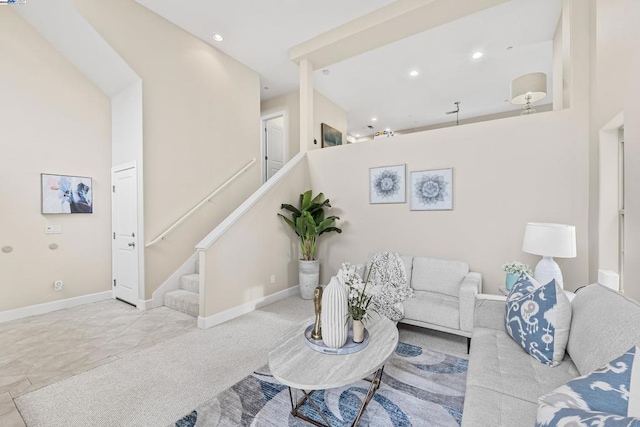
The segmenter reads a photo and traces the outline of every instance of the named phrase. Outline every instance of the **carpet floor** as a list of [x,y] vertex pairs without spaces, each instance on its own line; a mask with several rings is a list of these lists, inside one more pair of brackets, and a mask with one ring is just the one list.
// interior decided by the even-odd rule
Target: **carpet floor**
[[[467,360],[428,350],[405,343],[399,343],[394,355],[386,363],[381,385],[360,420],[359,426],[394,427],[424,426],[439,427],[458,427],[461,423],[466,384]],[[260,369],[171,425],[173,427],[227,427],[234,426],[273,427],[286,426],[305,427],[309,424],[292,416],[289,389],[276,381],[266,367]],[[353,423],[369,386],[365,380],[347,386],[328,390],[321,390],[312,394],[313,401],[333,427],[346,427]],[[306,402],[300,409],[302,415],[321,423],[322,419],[310,403]]]
[[[103,426],[107,427],[166,426],[208,401],[254,372],[256,368],[266,364],[268,353],[283,331],[313,315],[313,302],[291,297],[207,330],[196,330],[166,341],[127,357],[56,383],[20,397],[14,401],[28,427]],[[400,326],[400,341],[424,348],[458,356],[465,357],[466,350],[464,338],[422,329]]]

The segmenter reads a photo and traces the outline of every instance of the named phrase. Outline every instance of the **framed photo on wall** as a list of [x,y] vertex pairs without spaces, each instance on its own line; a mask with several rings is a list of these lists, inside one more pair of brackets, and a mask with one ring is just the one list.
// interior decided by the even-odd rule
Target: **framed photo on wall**
[[422,171],[410,172],[410,209],[414,211],[453,210],[453,168]]
[[93,196],[92,177],[87,177],[49,174],[41,173],[42,193],[42,214],[58,214],[93,213]]
[[342,133],[336,129],[324,123],[321,124],[322,142],[322,148],[335,146],[342,145]]
[[379,204],[402,203],[406,203],[406,165],[400,165],[370,168],[370,204]]

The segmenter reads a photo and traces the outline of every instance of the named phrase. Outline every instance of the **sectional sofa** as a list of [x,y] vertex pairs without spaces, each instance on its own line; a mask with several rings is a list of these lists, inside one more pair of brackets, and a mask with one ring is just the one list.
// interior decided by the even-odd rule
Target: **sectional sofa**
[[490,295],[477,295],[475,309],[475,327],[472,335],[462,427],[508,427],[535,426],[539,398],[579,376],[587,374],[613,360],[635,345],[640,344],[640,304],[600,284],[593,284],[579,291],[572,303],[572,317],[567,352],[562,363],[555,367],[543,365],[523,351],[506,333],[504,325],[505,297]]

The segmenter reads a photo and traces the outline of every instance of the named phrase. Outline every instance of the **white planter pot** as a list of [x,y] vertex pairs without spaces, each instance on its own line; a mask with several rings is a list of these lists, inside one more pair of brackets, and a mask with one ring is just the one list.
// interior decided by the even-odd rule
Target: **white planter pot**
[[360,320],[353,320],[352,331],[353,329],[353,342],[358,343],[362,343],[364,339],[364,325],[362,321]]
[[301,297],[304,299],[310,300],[314,298],[314,291],[319,283],[319,260],[308,261],[304,260],[299,260],[299,281]]
[[334,276],[324,290],[322,297],[322,308],[321,317],[322,337],[323,341],[327,347],[334,349],[340,348],[346,343],[348,336],[348,308],[347,304],[348,292],[346,286],[342,285],[338,279]]

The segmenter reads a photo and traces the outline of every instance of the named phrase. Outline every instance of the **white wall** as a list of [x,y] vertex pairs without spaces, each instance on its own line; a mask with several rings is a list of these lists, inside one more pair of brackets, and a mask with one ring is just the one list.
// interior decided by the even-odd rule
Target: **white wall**
[[[295,91],[284,95],[261,102],[261,112],[262,116],[279,111],[286,111],[288,119],[288,130],[289,159],[294,156],[300,151],[300,100],[299,91]],[[313,135],[317,142],[316,144],[310,143],[308,147],[309,150],[321,148],[321,124],[326,123],[343,133],[343,144],[346,144],[347,128],[347,112],[323,95],[314,90],[314,116]]]
[[288,156],[287,160],[295,156],[300,151],[300,105],[299,92],[296,91],[267,100],[261,102],[261,115],[263,116],[282,111],[285,111],[287,116],[287,126]]
[[[143,81],[144,181],[144,218],[146,241],[151,241],[254,158],[260,158],[260,85],[257,73],[206,43],[131,0],[72,0],[84,17],[113,48]],[[145,250],[146,298],[151,298],[153,292],[193,254],[195,245],[260,185],[260,168],[257,164],[161,242]]]
[[113,49],[78,12],[70,0],[29,1],[13,9],[19,14],[49,42],[85,76],[107,95],[111,97],[119,93],[139,79],[131,69]]
[[553,87],[552,100],[553,110],[560,110],[564,108],[564,63],[563,40],[563,19],[561,15],[553,39]]
[[[592,132],[592,145],[595,151],[600,144],[600,132],[614,117],[624,114],[625,135],[626,175],[626,213],[625,288],[625,292],[633,298],[640,301],[640,265],[637,261],[640,257],[640,42],[640,27],[637,20],[640,15],[640,2],[633,0],[597,0],[595,12],[596,16],[595,69],[591,69],[592,77],[592,84],[595,88],[593,95],[591,122]],[[610,236],[609,245],[614,245],[614,236]],[[597,180],[597,169],[592,173]],[[603,186],[599,192],[607,191]]]
[[[344,261],[362,262],[369,252],[386,250],[418,255],[464,260],[483,275],[485,292],[496,293],[504,283],[503,263],[517,259],[534,266],[540,258],[522,252],[522,240],[527,221],[568,223],[577,226],[578,258],[557,260],[564,273],[566,289],[573,289],[588,284],[588,136],[586,123],[579,120],[575,112],[564,110],[393,137],[394,144],[377,140],[364,144],[354,144],[308,153],[313,192],[324,192],[334,206],[333,213],[341,217],[342,234],[321,238],[318,255],[321,262],[322,282],[326,283]],[[409,196],[411,189],[407,187],[407,204],[369,205],[369,168],[406,163],[408,172],[454,167],[454,211],[411,212],[409,208]]]
[[[298,273],[299,245],[294,233],[276,213],[286,213],[280,209],[282,203],[297,203],[299,195],[311,187],[307,159],[305,157],[297,164],[279,182],[275,176],[266,185],[275,185],[267,193],[203,253],[205,270],[204,280],[205,286],[201,299],[200,316],[207,317],[292,287],[298,285]],[[208,236],[200,245],[207,246]],[[271,283],[271,275],[275,276],[275,283]],[[263,186],[258,192],[264,191]]]
[[[0,247],[11,246],[14,252],[0,254],[0,311],[111,290],[110,187],[111,143],[111,108],[109,99],[70,63],[47,41],[9,7],[0,7],[0,115],[3,119],[0,128],[0,209],[2,216],[0,223]],[[93,214],[41,215],[41,172],[92,177],[94,205]],[[62,225],[62,234],[44,235],[46,225]],[[54,280],[64,280],[63,291],[53,292]],[[59,249],[49,250],[49,244],[57,244]]]
[[347,133],[347,115],[346,111],[326,97],[315,90],[314,95],[314,138],[317,142],[317,144],[310,144],[308,148],[309,150],[322,148],[322,139],[321,124],[325,123],[334,128],[342,133],[343,140],[343,144],[347,143],[346,139]]
[[112,97],[112,165],[115,166],[136,161],[141,163],[142,159],[143,149],[142,83],[140,80]]

